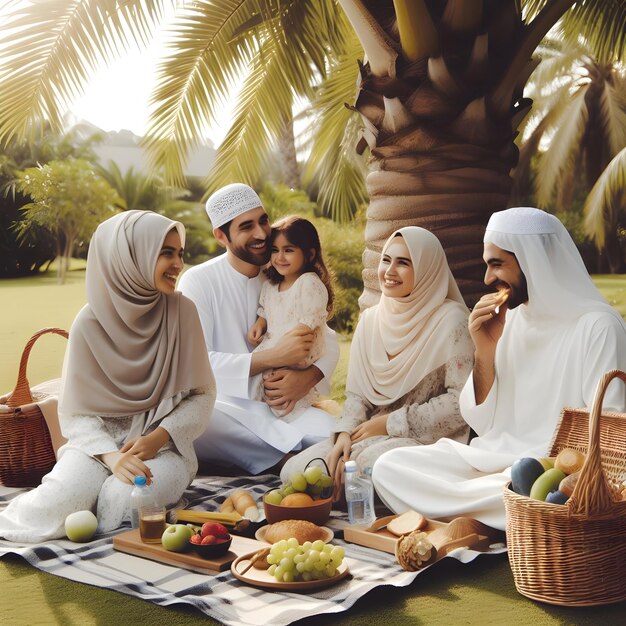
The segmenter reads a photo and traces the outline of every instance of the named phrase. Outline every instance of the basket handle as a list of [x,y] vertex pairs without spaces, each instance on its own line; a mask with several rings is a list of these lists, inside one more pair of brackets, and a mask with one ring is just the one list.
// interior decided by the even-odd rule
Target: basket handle
[[5,404],[13,408],[33,402],[34,400],[31,393],[29,383],[26,374],[28,359],[32,348],[34,344],[41,335],[52,333],[68,338],[68,332],[59,328],[44,328],[35,333],[30,339],[23,350],[16,385],[14,391],[5,399]]
[[614,490],[609,484],[602,468],[601,459],[600,432],[600,419],[605,392],[610,382],[615,378],[619,378],[626,384],[626,373],[620,370],[611,370],[603,375],[598,382],[589,418],[589,445],[586,459],[580,472],[580,476],[572,494],[567,504],[571,515],[585,519],[611,512],[614,500],[613,495]]
[[305,465],[305,469],[306,469],[315,461],[321,461],[323,464],[327,474],[328,475],[330,476],[330,471],[325,459],[321,457],[317,457],[312,459]]

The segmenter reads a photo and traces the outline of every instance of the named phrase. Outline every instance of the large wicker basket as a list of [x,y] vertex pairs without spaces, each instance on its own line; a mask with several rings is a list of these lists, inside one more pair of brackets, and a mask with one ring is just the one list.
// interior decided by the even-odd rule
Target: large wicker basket
[[514,493],[508,484],[503,491],[506,513],[506,529],[509,558],[518,592],[530,598],[557,605],[584,606],[614,603],[626,600],[626,501],[621,499],[619,484],[626,478],[626,415],[601,411],[605,392],[610,381],[617,377],[626,383],[626,374],[616,369],[604,375],[599,382],[591,411],[564,408],[551,445],[550,457],[567,447],[586,452],[587,457],[572,495],[565,505],[550,504]]
[[58,328],[46,328],[39,331],[32,336],[25,347],[21,358],[17,382],[14,391],[1,401],[14,411],[7,413],[0,413],[0,482],[6,486],[15,487],[33,487],[39,484],[43,476],[51,470],[56,460],[51,438],[45,419],[32,394],[26,374],[29,355],[34,344],[41,335],[52,333],[68,338],[68,332]]

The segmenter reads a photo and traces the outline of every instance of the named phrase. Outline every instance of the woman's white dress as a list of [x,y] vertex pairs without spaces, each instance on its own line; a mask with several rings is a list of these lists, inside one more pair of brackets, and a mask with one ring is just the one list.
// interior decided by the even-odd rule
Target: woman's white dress
[[[119,527],[130,518],[129,498],[132,486],[121,481],[95,456],[119,450],[131,432],[142,431],[141,424],[148,414],[126,417],[60,416],[61,429],[68,441],[58,452],[58,461],[50,473],[44,477],[40,486],[16,498],[0,515],[0,537],[11,541],[34,543],[65,536],[64,523],[68,514],[81,510],[96,510],[99,532],[107,532]],[[172,411],[143,434],[147,434],[160,426],[167,430],[171,439],[152,459],[144,461],[153,473],[152,489],[158,501],[165,505],[175,504],[196,475],[198,465],[193,446],[194,439],[204,432],[215,397],[215,386],[211,388],[192,390]]]
[[[468,441],[469,427],[461,416],[459,405],[459,395],[473,367],[473,346],[468,334],[466,321],[461,321],[449,338],[456,355],[442,366],[431,372],[412,390],[388,406],[375,406],[357,394],[347,392],[341,416],[334,429],[335,433],[352,431],[360,424],[379,415],[388,413],[387,426],[388,435],[370,437],[352,446],[350,459],[356,461],[361,470],[373,467],[374,463],[383,453],[397,448],[428,445],[444,437],[463,443]],[[286,462],[281,472],[284,481],[293,473],[302,470],[311,459],[318,458],[326,459],[334,443],[334,437],[303,451]]]

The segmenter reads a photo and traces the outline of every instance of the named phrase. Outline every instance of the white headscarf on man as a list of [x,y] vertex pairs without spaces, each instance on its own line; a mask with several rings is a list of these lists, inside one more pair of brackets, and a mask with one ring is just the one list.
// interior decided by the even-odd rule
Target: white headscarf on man
[[504,250],[514,254],[527,281],[529,298],[526,306],[520,308],[523,315],[533,319],[547,321],[551,319],[560,323],[565,319],[576,319],[586,312],[605,311],[616,316],[616,310],[608,304],[592,282],[574,242],[563,224],[553,215],[532,207],[517,207],[494,213],[488,223],[484,238],[484,243],[492,243]]
[[172,229],[177,229],[184,247],[185,233],[183,225],[154,212],[133,210],[120,213],[100,224],[92,238],[88,255],[86,281],[87,303],[77,316],[70,330],[68,347],[65,360],[59,408],[61,414],[118,417],[147,414],[142,422],[143,431],[169,413],[190,390],[206,386],[213,379],[204,345],[197,338],[203,336],[197,311],[192,302],[177,292],[166,296],[155,288],[155,266],[165,238]]
[[452,359],[450,337],[461,320],[467,320],[468,311],[447,263],[446,256],[437,237],[425,229],[417,227],[405,227],[393,233],[384,246],[382,254],[397,235],[403,237],[411,256],[414,274],[414,284],[411,293],[401,298],[391,298],[381,294],[380,302],[362,313],[352,342],[346,390],[365,398],[374,405],[386,406],[401,398],[416,387],[427,375]]

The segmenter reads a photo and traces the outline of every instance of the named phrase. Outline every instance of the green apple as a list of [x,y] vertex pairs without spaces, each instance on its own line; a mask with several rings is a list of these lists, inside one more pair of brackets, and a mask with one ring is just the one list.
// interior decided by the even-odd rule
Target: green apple
[[166,528],[161,538],[161,542],[164,548],[167,550],[175,552],[184,552],[188,547],[189,541],[194,533],[192,528],[183,524],[175,524]]
[[280,505],[283,497],[279,490],[275,489],[267,493],[264,498],[267,503],[275,505]]
[[308,483],[303,473],[298,472],[291,475],[290,477],[290,481],[294,489],[298,492],[305,492]]
[[318,466],[312,466],[307,468],[304,472],[305,479],[309,485],[313,485],[319,481],[323,473],[322,468]]
[[65,524],[65,531],[69,540],[76,542],[86,542],[91,540],[96,531],[98,523],[96,516],[90,511],[86,510],[82,510],[70,514],[66,517]]

